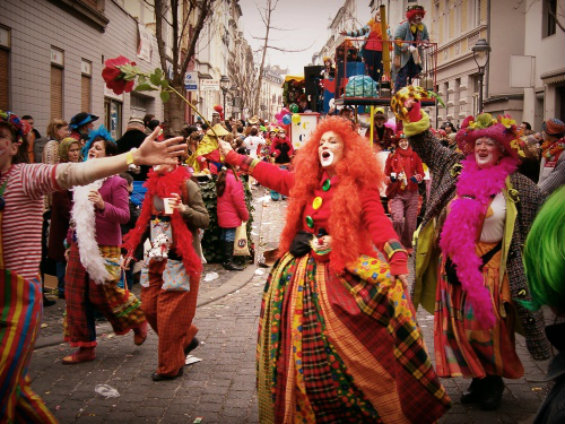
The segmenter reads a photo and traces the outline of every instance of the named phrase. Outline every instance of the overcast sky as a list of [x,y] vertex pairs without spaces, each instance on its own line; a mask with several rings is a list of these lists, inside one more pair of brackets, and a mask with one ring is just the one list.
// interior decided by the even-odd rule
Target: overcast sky
[[[286,29],[283,31],[271,31],[269,44],[290,50],[298,50],[307,49],[306,51],[297,53],[285,52],[269,49],[266,62],[283,68],[288,67],[290,74],[303,74],[303,67],[311,62],[312,55],[320,50],[330,35],[328,28],[340,7],[344,4],[345,0],[279,0],[278,6],[272,15],[273,26]],[[240,0],[240,4],[243,14],[240,21],[243,25],[245,37],[254,51],[262,46],[262,40],[256,40],[252,37],[265,37],[265,27],[260,17],[258,8],[265,8],[266,0]],[[369,0],[356,0],[357,10],[358,27],[363,26],[370,18]],[[260,55],[255,55],[255,60],[260,61]]]

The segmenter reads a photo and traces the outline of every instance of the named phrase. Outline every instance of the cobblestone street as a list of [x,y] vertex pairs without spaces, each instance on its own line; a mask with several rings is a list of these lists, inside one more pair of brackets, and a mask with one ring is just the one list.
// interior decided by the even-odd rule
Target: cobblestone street
[[[216,264],[205,265],[195,323],[199,328],[198,337],[203,344],[192,353],[203,361],[186,367],[184,376],[173,381],[153,382],[149,375],[155,370],[157,358],[157,337],[151,330],[144,345],[138,348],[133,344],[132,335],[114,336],[108,324],[103,322],[98,325],[99,344],[95,361],[73,366],[61,365],[61,358],[72,349],[62,342],[61,330],[63,301],[45,310],[44,324],[31,363],[32,386],[62,423],[195,423],[201,417],[201,423],[258,423],[255,383],[255,345],[262,290],[268,270],[251,264],[244,272],[226,272]],[[463,379],[442,380],[454,403],[452,408],[440,423],[530,423],[545,393],[545,384],[534,381],[544,375],[546,363],[535,363],[527,353],[523,339],[518,338],[518,350],[526,370],[526,378],[514,381],[507,380],[501,408],[495,412],[484,412],[475,407],[461,405],[458,399],[469,383]],[[255,190],[255,242],[260,250],[277,242],[284,218],[286,202],[272,202],[262,188]],[[429,349],[433,348],[433,317],[421,309],[417,315]],[[106,384],[116,389],[121,396],[114,398],[105,398],[95,393],[96,384]],[[204,282],[205,274],[216,271],[220,277],[210,282]]]

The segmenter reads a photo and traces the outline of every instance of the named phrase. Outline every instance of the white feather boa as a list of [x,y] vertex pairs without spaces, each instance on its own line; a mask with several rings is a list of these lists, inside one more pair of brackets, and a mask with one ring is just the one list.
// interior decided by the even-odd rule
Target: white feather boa
[[89,192],[93,190],[98,191],[105,180],[102,179],[85,186],[77,186],[72,189],[74,193],[73,198],[74,204],[71,212],[71,216],[75,223],[78,247],[80,260],[90,277],[98,284],[102,284],[112,278],[105,266],[105,261],[100,252],[96,239],[95,216],[95,206],[88,198]]

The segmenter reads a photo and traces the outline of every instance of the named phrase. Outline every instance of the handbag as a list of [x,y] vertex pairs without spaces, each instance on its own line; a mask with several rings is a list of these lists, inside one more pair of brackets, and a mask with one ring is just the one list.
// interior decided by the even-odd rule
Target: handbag
[[236,228],[235,235],[233,254],[235,256],[251,256],[249,248],[249,244],[247,239],[246,222],[242,222],[242,224]]

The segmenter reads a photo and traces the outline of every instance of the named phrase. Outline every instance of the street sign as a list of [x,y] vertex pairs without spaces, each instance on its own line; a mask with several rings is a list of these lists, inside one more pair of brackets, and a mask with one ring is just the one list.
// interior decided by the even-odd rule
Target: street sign
[[185,75],[184,80],[184,84],[185,90],[190,91],[197,91],[198,89],[198,82],[197,73],[195,72],[187,72]]
[[218,91],[220,90],[220,86],[219,79],[201,79],[200,84],[201,90],[213,90]]

